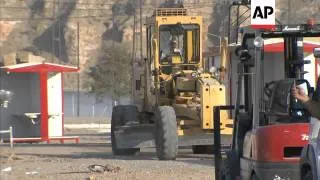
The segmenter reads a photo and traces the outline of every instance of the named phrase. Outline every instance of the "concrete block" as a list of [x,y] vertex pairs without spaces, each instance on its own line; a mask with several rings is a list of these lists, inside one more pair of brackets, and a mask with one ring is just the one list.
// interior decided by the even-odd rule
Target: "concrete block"
[[4,66],[8,66],[17,64],[16,59],[16,53],[10,53],[8,54],[7,54],[3,56],[3,60]]
[[34,55],[30,52],[22,51],[23,52],[19,52],[18,51],[17,56],[20,60],[21,63],[41,63],[45,60],[44,58],[40,56],[36,56]]

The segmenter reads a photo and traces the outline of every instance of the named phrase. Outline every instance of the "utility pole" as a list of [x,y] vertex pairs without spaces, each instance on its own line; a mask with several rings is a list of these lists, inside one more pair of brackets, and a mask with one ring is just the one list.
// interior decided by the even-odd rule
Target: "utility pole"
[[239,26],[239,22],[240,10],[240,6],[238,6],[237,9],[237,14],[236,25],[237,29],[236,36],[236,45],[238,42],[238,37],[239,31],[238,33]]
[[134,94],[135,90],[134,73],[136,53],[136,5],[134,9],[133,27],[133,37],[132,44],[133,42],[132,47],[132,58],[131,62],[132,70],[131,85],[132,85],[131,89],[132,87],[131,94],[131,99],[134,103],[135,92]]
[[143,33],[142,31],[143,27],[143,23],[142,10],[142,6],[143,0],[140,0],[140,4],[139,2],[140,8],[140,61],[143,61],[143,43],[142,45],[143,41]]
[[[80,72],[78,72],[77,75],[77,117],[81,116],[80,115]],[[77,23],[77,64],[79,70],[80,66],[80,46],[79,37],[80,39],[79,30],[80,32],[79,27],[79,20]]]
[[[61,38],[62,31],[61,22],[61,17],[62,16],[58,15],[58,23],[57,21],[58,25],[58,32],[57,36],[58,35],[57,39],[58,43],[58,47],[59,51],[58,53],[58,57],[60,61],[62,60],[61,51],[62,53]],[[61,0],[58,0],[58,9],[60,10],[62,7]]]
[[132,62],[135,62],[136,50],[136,12],[134,15],[133,23],[134,21],[133,28],[133,38],[132,53]]
[[56,6],[56,0],[53,0],[52,9],[52,19],[53,23],[52,32],[52,40],[51,44],[52,48],[51,46],[52,54],[52,62],[54,62],[55,52],[55,29],[56,13],[56,9],[55,4]]
[[288,11],[287,24],[290,24],[292,22],[290,21],[291,15],[291,10],[292,4],[292,0],[288,0]]
[[116,39],[115,36],[116,35],[115,32],[115,27],[114,29],[115,25],[115,16],[117,15],[113,14],[112,17],[112,38],[114,38],[112,41],[112,47],[114,47],[114,43]]
[[[3,29],[1,25],[0,27],[0,39],[1,43],[0,50],[0,54],[2,57],[2,50],[3,52],[2,45],[3,45],[2,42],[3,44],[2,39],[2,31]],[[0,8],[0,19],[2,19],[2,8]],[[3,5],[3,1],[0,1],[0,7],[4,6]],[[0,87],[1,89],[1,85]]]
[[[53,16],[53,20],[52,35],[52,54],[53,54],[52,58],[52,62],[55,63],[55,59],[56,51],[58,50],[57,56],[60,61],[62,59],[61,54],[62,49],[61,44],[61,30],[62,30],[61,26],[61,22],[59,13],[57,18],[56,11],[56,3],[58,4],[58,12],[62,6],[61,1],[62,0],[57,0],[58,1],[57,3],[56,0],[52,1],[54,2],[53,3],[53,13],[52,11]],[[56,48],[56,43],[57,41],[58,48],[57,50]]]

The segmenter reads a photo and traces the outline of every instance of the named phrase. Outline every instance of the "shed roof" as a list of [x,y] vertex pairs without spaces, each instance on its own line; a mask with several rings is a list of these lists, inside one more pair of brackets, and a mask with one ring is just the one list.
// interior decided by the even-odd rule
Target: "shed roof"
[[3,69],[7,71],[8,72],[78,72],[80,68],[72,66],[64,65],[49,63],[22,63],[20,64],[6,66],[0,67]]
[[[265,52],[269,52],[282,53],[284,50],[284,40],[281,38],[273,38],[275,39],[270,39],[266,40],[264,46],[264,50]],[[320,47],[320,42],[314,41],[306,40],[302,42],[304,43],[303,44],[304,52],[311,53],[313,53],[313,49],[316,47]]]

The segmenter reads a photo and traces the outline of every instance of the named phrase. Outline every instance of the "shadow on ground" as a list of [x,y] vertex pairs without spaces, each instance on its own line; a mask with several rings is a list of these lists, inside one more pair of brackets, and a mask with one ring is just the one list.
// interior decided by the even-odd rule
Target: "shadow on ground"
[[[52,158],[73,159],[97,159],[116,160],[137,161],[145,160],[150,161],[158,161],[156,154],[153,149],[147,149],[147,151],[153,151],[151,152],[141,152],[134,156],[117,156],[113,155],[111,151],[103,152],[79,152],[67,154],[56,154],[34,153],[20,153],[17,155],[25,155],[38,157],[43,158]],[[209,166],[213,166],[214,164],[214,159],[213,155],[196,155],[192,154],[189,152],[179,152],[179,154],[176,160],[174,161],[178,162],[194,164]],[[83,145],[86,147],[90,146],[91,147],[107,147],[107,145],[95,144],[92,144],[88,145]]]
[[[74,136],[79,136],[80,138],[80,143],[69,143],[61,144],[57,143],[53,144],[40,143],[26,144],[28,143],[15,144],[15,149],[16,155],[21,156],[33,156],[37,158],[68,159],[72,160],[77,159],[86,159],[91,160],[98,159],[115,160],[138,161],[158,161],[155,150],[154,148],[143,148],[137,155],[133,156],[116,156],[112,154],[112,150],[110,142],[110,133],[103,133],[79,132],[74,132],[67,135]],[[178,156],[175,161],[183,163],[194,164],[208,166],[214,166],[214,155],[196,155],[192,153],[191,147],[180,147]],[[6,145],[0,145],[0,149],[2,147],[9,147]],[[107,140],[109,140],[107,144]],[[56,149],[53,151],[51,150]]]

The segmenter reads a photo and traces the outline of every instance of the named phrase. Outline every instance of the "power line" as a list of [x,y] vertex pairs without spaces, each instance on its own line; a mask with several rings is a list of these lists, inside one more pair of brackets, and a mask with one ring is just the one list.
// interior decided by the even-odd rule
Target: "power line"
[[[187,8],[201,8],[214,5],[221,4],[223,3],[215,2],[208,2],[206,3],[184,3],[184,7]],[[60,4],[67,4],[84,5],[101,5],[106,6],[104,5],[111,6],[115,5],[117,4],[107,3],[109,4],[103,3],[78,3],[64,2]],[[30,9],[26,6],[2,6],[1,8],[5,8],[26,9]],[[143,7],[143,9],[154,9],[157,7]],[[92,9],[98,9],[105,10],[105,8],[91,8]],[[57,4],[57,2],[53,3],[53,1],[45,1],[48,2],[52,2],[52,4]],[[42,8],[45,9],[52,9],[52,7],[45,7],[47,8]],[[90,8],[83,8],[83,10],[90,9]],[[77,9],[82,9],[80,8],[74,8]]]
[[[29,8],[28,7],[18,6],[0,6],[0,8],[5,9],[16,9],[29,10]],[[212,6],[217,4],[210,4],[212,5],[200,6],[201,5],[197,6],[185,6],[186,9],[197,9],[207,7],[214,7]],[[72,10],[85,10],[83,11],[90,10],[110,10],[106,8],[75,8]],[[141,9],[157,9],[154,7],[144,7]],[[53,8],[46,7],[48,8],[43,8],[43,10],[50,10]]]

